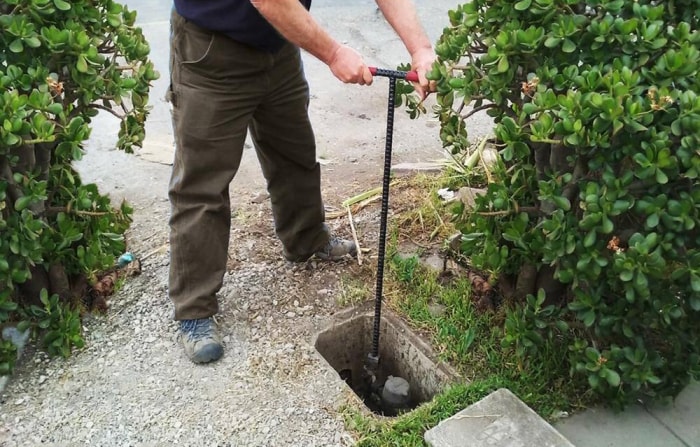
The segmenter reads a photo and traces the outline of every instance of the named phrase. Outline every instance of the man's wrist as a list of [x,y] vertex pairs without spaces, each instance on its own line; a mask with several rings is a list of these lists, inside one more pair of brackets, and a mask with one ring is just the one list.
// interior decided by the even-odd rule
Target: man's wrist
[[428,44],[428,45],[420,47],[411,52],[410,53],[412,58],[416,59],[415,58],[424,54],[433,55],[434,55],[434,50],[432,46]]
[[339,53],[343,46],[336,41],[332,41],[332,44],[328,52],[324,52],[328,55],[321,58],[322,62],[323,62],[330,67],[335,61]]

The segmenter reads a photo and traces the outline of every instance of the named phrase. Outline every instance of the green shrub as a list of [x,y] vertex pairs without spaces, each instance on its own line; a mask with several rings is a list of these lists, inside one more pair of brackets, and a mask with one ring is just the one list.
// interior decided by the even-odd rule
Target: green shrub
[[475,210],[459,210],[463,235],[462,248],[476,267],[491,273],[521,308],[522,324],[506,324],[506,340],[524,356],[537,348],[539,338],[560,331],[568,321],[571,374],[586,376],[591,388],[620,406],[646,395],[659,397],[674,396],[691,378],[700,376],[700,199],[700,103],[699,1],[547,0],[475,0],[449,12],[450,22],[436,46],[439,62],[429,76],[438,81],[438,110],[443,144],[455,153],[469,152],[468,117],[483,110],[496,122],[493,142],[499,153],[485,195],[478,198]]
[[[80,324],[75,322],[75,311],[86,288],[79,285],[94,281],[98,272],[112,266],[125,247],[123,235],[130,222],[131,209],[125,203],[115,210],[107,196],[101,195],[94,184],[84,184],[71,164],[82,157],[84,141],[90,136],[90,121],[101,110],[109,111],[121,121],[118,148],[129,151],[143,142],[149,83],[158,76],[148,58],[149,48],[139,28],[134,27],[135,13],[111,0],[1,0],[0,6],[0,195],[0,325],[18,318],[22,309],[38,309],[50,316],[50,324],[39,323],[39,328],[48,330],[43,336],[51,352],[66,354],[72,345],[80,344]],[[12,352],[3,348],[0,355],[1,374],[10,371],[14,359]]]
[[41,341],[50,355],[61,355],[68,358],[73,346],[79,348],[83,346],[84,342],[81,335],[81,320],[78,312],[61,304],[59,296],[55,294],[49,297],[46,289],[42,289],[40,296],[41,306],[32,305],[26,311],[30,322],[35,323],[34,328],[41,333]]

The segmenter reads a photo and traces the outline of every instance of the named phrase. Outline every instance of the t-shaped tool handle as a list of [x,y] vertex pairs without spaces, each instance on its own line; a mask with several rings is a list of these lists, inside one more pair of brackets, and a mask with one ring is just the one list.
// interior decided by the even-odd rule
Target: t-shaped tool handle
[[416,71],[401,71],[395,70],[385,69],[374,67],[368,67],[370,71],[373,76],[380,76],[400,79],[404,79],[411,82],[419,82],[419,78]]

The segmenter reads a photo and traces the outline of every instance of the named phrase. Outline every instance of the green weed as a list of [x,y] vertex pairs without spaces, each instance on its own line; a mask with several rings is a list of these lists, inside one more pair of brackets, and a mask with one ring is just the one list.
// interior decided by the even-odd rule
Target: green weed
[[337,299],[337,304],[341,307],[345,307],[356,306],[366,301],[372,296],[372,292],[368,284],[359,279],[345,277],[341,277],[340,295]]
[[[420,265],[416,258],[393,256],[387,270],[386,289],[387,304],[393,308],[412,325],[428,335],[441,358],[456,368],[465,379],[462,383],[455,384],[415,410],[392,420],[382,419],[364,413],[353,407],[343,408],[346,426],[357,434],[359,446],[424,446],[423,433],[439,422],[502,387],[507,388],[546,419],[562,412],[585,406],[591,399],[590,393],[586,393],[584,383],[570,379],[566,343],[560,343],[555,336],[543,341],[536,353],[525,365],[513,346],[504,342],[504,322],[518,316],[505,308],[495,313],[483,313],[476,310],[471,302],[471,283],[466,279],[459,279],[447,285],[440,284],[435,272]],[[431,311],[431,304],[444,306],[444,312],[438,314]]]

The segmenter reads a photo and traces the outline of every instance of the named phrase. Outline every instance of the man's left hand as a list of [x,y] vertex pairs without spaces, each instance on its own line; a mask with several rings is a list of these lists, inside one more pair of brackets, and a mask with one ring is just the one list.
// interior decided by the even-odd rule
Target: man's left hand
[[415,90],[421,98],[422,100],[426,98],[430,92],[435,91],[436,87],[435,81],[430,81],[426,78],[426,74],[432,70],[432,66],[436,59],[435,51],[431,48],[426,48],[416,51],[412,56],[412,69],[418,72],[419,82],[413,83]]

